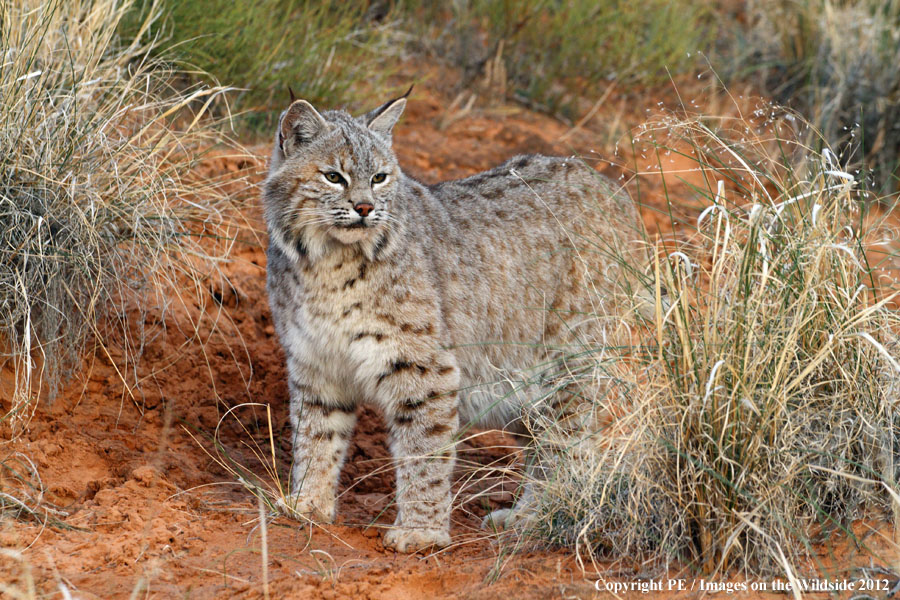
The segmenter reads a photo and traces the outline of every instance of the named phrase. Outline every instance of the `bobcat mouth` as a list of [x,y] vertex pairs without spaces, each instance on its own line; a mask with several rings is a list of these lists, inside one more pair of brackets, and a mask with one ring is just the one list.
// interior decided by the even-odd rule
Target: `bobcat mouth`
[[342,224],[338,226],[344,229],[363,229],[369,227],[368,223],[364,219],[360,219],[356,221],[348,224]]

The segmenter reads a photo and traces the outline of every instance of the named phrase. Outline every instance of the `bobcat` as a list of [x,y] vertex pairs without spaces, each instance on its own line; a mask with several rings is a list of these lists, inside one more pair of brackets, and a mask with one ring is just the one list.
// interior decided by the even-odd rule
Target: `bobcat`
[[451,475],[455,458],[454,441],[461,424],[470,423],[524,433],[523,418],[529,409],[561,419],[576,392],[547,397],[541,378],[528,373],[537,365],[559,364],[573,349],[602,340],[601,305],[613,297],[631,256],[641,261],[639,218],[631,199],[579,159],[519,155],[496,168],[462,180],[426,185],[402,173],[392,147],[392,130],[405,108],[406,94],[356,119],[345,111],[318,111],[307,101],[295,99],[281,117],[262,199],[269,235],[267,287],[275,327],[285,351],[294,442],[291,493],[282,506],[288,515],[330,522],[335,517],[337,482],[361,402],[379,406],[387,422],[397,473],[397,517],[384,536],[384,546],[406,553],[450,544]]

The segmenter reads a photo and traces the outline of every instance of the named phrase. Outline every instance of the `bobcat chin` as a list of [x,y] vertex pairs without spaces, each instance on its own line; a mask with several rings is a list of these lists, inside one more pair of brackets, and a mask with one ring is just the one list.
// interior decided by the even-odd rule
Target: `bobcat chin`
[[520,155],[491,170],[462,180],[425,185],[402,173],[392,147],[392,129],[406,107],[405,95],[357,118],[343,111],[318,111],[306,101],[296,99],[281,116],[263,198],[269,237],[267,287],[275,327],[286,356],[293,440],[292,489],[283,506],[287,515],[331,521],[336,513],[336,486],[361,403],[378,405],[386,418],[397,474],[397,521],[384,537],[384,545],[406,553],[450,544],[451,479],[457,430],[466,422],[526,434],[522,418],[530,412],[556,420],[568,418],[580,394],[567,389],[549,397],[545,388],[575,349],[603,343],[606,325],[598,315],[609,313],[628,278],[625,265],[646,263],[636,207],[625,193],[578,159]]

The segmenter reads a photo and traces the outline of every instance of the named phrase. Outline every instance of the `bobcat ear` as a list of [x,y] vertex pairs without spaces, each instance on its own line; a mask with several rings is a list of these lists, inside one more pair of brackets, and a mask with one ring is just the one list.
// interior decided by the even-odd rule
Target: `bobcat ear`
[[365,115],[365,119],[369,129],[377,133],[390,137],[392,129],[402,114],[405,108],[406,100],[413,88],[410,86],[406,93],[399,97],[391,100],[378,108]]
[[282,151],[287,155],[297,146],[308,142],[330,128],[329,124],[311,104],[304,100],[295,100],[281,117],[279,132]]

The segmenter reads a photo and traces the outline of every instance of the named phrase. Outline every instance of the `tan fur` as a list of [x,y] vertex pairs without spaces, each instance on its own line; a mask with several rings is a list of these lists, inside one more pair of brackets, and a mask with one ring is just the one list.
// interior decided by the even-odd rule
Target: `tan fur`
[[[282,118],[263,199],[270,234],[268,291],[276,328],[286,353],[295,441],[291,496],[285,511],[329,521],[334,518],[337,480],[360,402],[379,405],[389,424],[391,449],[397,461],[397,515],[395,526],[385,535],[385,545],[407,552],[449,544],[450,492],[455,436],[462,422],[522,431],[522,413],[531,409],[563,414],[572,394],[541,403],[544,379],[535,367],[543,364],[548,378],[574,349],[602,343],[604,332],[600,316],[606,314],[623,273],[618,259],[643,261],[637,213],[631,199],[579,160],[538,156],[519,156],[492,170],[467,179],[426,186],[402,174],[391,147],[391,129],[406,103],[403,97],[357,119],[341,111],[318,112],[304,101],[295,101]],[[374,207],[364,219],[353,208],[365,203]],[[325,179],[339,173],[344,183],[337,185]],[[379,186],[372,177],[384,173],[387,180]]]

